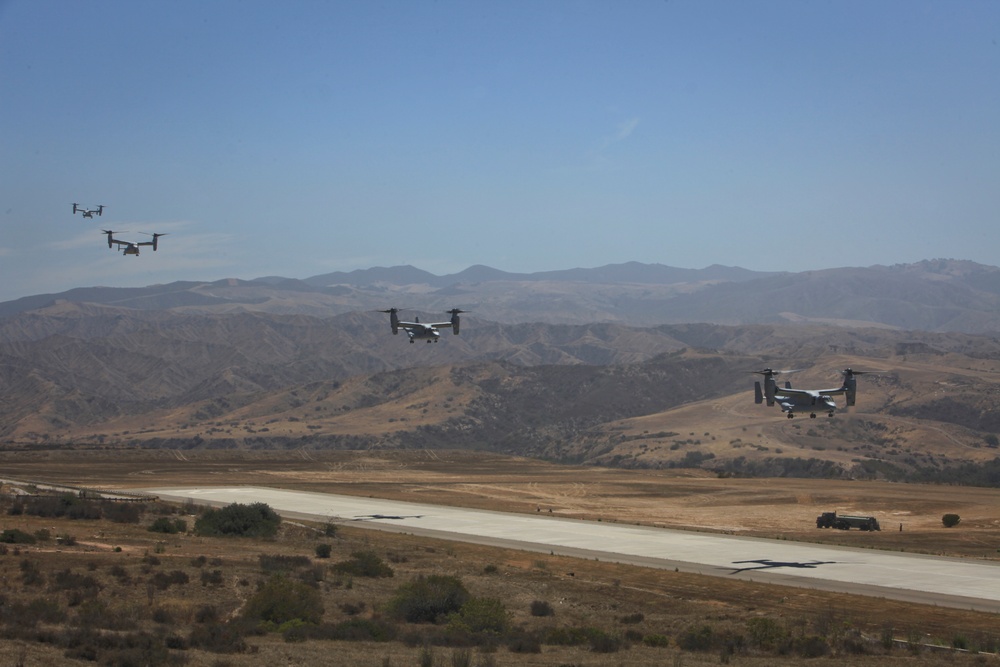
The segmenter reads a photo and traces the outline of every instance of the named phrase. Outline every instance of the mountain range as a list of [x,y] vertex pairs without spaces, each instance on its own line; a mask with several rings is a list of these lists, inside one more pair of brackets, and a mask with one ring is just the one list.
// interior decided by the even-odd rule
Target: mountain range
[[[697,271],[636,264],[517,276],[480,266],[443,278],[409,267],[328,274],[300,281],[274,277],[246,281],[184,282],[141,288],[84,288],[0,304],[0,438],[6,447],[106,446],[286,448],[450,447],[483,449],[562,460],[637,466],[685,465],[780,474],[806,467],[809,474],[887,474],[887,470],[915,472],[994,458],[1000,426],[1000,410],[993,399],[1000,387],[999,269],[962,261],[936,260],[903,266],[764,274],[718,266]],[[795,386],[835,386],[844,367],[877,371],[863,378],[858,410],[829,419],[785,420],[777,409],[755,406],[750,371],[767,367],[800,369]],[[440,343],[408,345],[405,335],[393,336],[381,308],[406,305],[425,318],[457,305],[468,310],[459,337],[444,332]]]
[[681,269],[655,264],[626,263],[595,268],[518,274],[476,265],[456,274],[439,276],[408,266],[325,274],[301,280],[269,276],[252,280],[185,281],[139,288],[89,287],[56,294],[37,295],[0,303],[0,317],[39,309],[58,301],[99,304],[143,310],[217,314],[247,312],[328,317],[345,313],[396,307],[436,314],[458,306],[484,319],[507,323],[541,322],[558,324],[620,323],[641,326],[695,322],[733,325],[787,322],[806,322],[944,332],[982,333],[1000,330],[1000,268],[959,260],[930,260],[912,264],[800,272],[756,272],[734,267],[713,266],[703,269]]

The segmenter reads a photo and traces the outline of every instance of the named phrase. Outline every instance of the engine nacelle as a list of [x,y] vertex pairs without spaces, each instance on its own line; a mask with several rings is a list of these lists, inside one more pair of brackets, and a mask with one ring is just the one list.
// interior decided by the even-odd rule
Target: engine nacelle
[[452,316],[450,321],[453,334],[457,336],[460,332],[460,319],[459,314],[463,312],[461,309],[455,308],[449,311],[448,311]]

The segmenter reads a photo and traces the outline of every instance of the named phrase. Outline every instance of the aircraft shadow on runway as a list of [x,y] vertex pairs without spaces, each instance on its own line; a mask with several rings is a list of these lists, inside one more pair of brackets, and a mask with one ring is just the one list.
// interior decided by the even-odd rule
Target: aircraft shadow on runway
[[757,559],[753,560],[734,561],[733,564],[755,563],[756,565],[733,569],[729,574],[735,574],[741,572],[752,570],[774,569],[781,568],[814,569],[821,565],[830,564],[835,564],[837,561],[823,561],[793,562],[776,561],[769,559]]
[[424,515],[390,515],[374,514],[372,515],[364,515],[356,516],[350,520],[353,521],[387,520],[402,520],[412,518],[422,518]]

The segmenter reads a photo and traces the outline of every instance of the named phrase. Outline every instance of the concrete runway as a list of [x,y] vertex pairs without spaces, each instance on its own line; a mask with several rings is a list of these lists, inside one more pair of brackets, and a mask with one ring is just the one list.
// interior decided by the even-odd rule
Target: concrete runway
[[981,611],[1000,612],[1000,565],[990,562],[841,547],[558,518],[546,515],[513,514],[362,497],[290,491],[258,487],[222,487],[218,488],[155,488],[142,490],[167,500],[192,501],[204,505],[223,506],[233,503],[264,502],[284,517],[341,523],[362,527],[522,550],[764,582]]

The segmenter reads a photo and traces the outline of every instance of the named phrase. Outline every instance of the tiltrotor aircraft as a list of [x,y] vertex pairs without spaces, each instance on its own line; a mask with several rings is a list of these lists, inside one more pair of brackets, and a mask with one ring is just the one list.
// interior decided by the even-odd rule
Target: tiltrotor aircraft
[[831,418],[838,407],[833,397],[842,394],[846,396],[846,407],[854,406],[856,399],[856,376],[867,373],[867,371],[858,371],[848,368],[842,371],[844,378],[841,387],[826,389],[793,389],[790,382],[786,382],[784,387],[780,387],[774,377],[780,374],[796,372],[792,370],[775,370],[767,368],[753,372],[764,376],[763,390],[760,381],[755,382],[755,404],[765,402],[769,407],[777,403],[790,419],[797,411],[809,412],[811,418],[815,418],[818,412],[826,412]]
[[140,242],[124,241],[114,238],[115,231],[109,230],[102,230],[102,233],[107,234],[108,247],[113,248],[116,244],[118,250],[121,250],[123,255],[131,255],[138,256],[140,253],[140,246],[152,246],[153,251],[156,251],[158,246],[158,238],[168,234],[164,233],[157,233],[151,234],[153,240]]
[[73,203],[73,214],[76,214],[77,212],[81,213],[83,218],[93,218],[94,215],[101,216],[103,212],[104,205],[100,205],[95,209],[86,209],[79,207],[77,203]]
[[460,330],[460,319],[459,314],[466,311],[456,308],[445,312],[452,314],[449,322],[421,323],[418,316],[413,322],[401,321],[398,317],[399,308],[392,308],[385,310],[379,311],[390,315],[390,323],[393,335],[397,335],[402,328],[408,336],[411,344],[418,340],[426,340],[427,343],[438,342],[440,335],[439,328],[451,328],[454,335],[458,335]]

